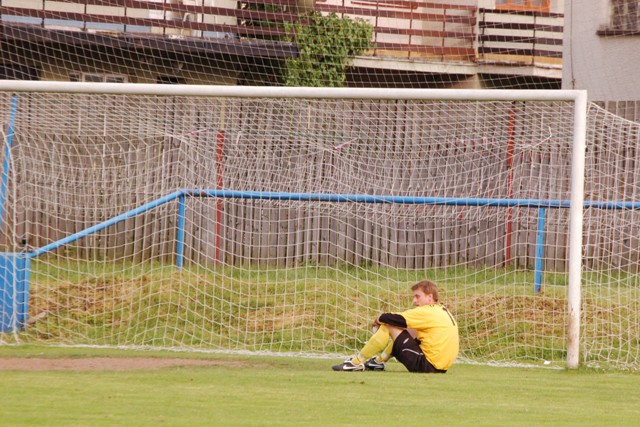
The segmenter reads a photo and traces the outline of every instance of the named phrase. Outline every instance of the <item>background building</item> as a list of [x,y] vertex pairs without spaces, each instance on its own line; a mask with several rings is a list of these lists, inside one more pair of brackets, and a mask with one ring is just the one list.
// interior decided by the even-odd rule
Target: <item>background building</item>
[[586,0],[571,0],[566,7],[566,22],[564,40],[564,52],[563,89],[588,89],[589,100],[601,103],[611,110],[622,116],[635,121],[640,121],[640,18],[638,0],[610,0],[593,2]]
[[369,87],[463,87],[560,88],[562,74],[563,0],[435,0],[431,1],[319,0],[314,3],[285,0],[269,3],[222,0],[55,1],[51,0],[1,0],[0,5],[0,37],[2,41],[1,78],[60,80],[116,81],[198,84],[277,84],[277,75],[287,58],[296,57],[299,47],[290,33],[293,42],[284,41],[287,34],[285,23],[299,22],[311,10],[365,21],[373,26],[375,48],[353,59],[347,77],[347,85]]

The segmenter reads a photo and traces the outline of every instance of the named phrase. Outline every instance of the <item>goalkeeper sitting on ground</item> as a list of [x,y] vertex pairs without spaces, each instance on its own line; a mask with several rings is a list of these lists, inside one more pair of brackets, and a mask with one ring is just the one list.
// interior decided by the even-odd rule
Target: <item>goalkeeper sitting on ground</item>
[[458,355],[459,345],[458,326],[453,316],[444,306],[438,303],[438,288],[432,281],[425,280],[412,285],[413,303],[416,307],[397,314],[393,313],[384,313],[375,320],[374,334],[358,354],[341,364],[331,367],[336,371],[384,370],[386,361],[393,356],[411,372],[438,373],[445,373]]

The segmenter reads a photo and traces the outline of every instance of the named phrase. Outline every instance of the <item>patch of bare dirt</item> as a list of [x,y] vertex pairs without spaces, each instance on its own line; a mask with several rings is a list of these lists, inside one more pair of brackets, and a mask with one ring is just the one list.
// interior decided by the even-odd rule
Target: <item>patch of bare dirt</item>
[[178,358],[131,357],[127,358],[115,357],[92,357],[88,358],[0,358],[0,370],[43,371],[51,370],[74,371],[87,371],[110,370],[117,371],[140,370],[152,370],[170,367],[187,366],[232,366],[241,367],[248,363],[240,361],[230,361]]

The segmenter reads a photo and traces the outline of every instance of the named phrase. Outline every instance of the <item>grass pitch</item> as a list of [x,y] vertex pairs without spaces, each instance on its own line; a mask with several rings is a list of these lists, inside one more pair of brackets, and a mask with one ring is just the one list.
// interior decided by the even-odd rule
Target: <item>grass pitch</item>
[[208,366],[179,366],[150,370],[6,370],[0,373],[0,418],[2,425],[21,426],[158,426],[400,426],[404,425],[497,426],[515,425],[610,426],[637,425],[640,415],[640,374],[587,370],[572,371],[536,368],[503,368],[457,364],[445,375],[409,374],[398,363],[391,363],[387,372],[332,372],[329,367],[341,360],[127,351],[67,348],[16,347],[3,346],[0,350],[0,358],[59,358],[112,357],[197,358],[213,362]]
[[[411,307],[410,285],[425,278],[433,280],[441,287],[441,299],[459,322],[461,356],[469,360],[544,364],[545,360],[555,364],[566,361],[566,334],[568,321],[567,274],[545,272],[543,289],[537,295],[532,288],[535,272],[510,269],[451,267],[426,270],[412,270],[352,265],[320,266],[310,263],[288,268],[272,266],[206,266],[194,264],[179,268],[167,263],[155,262],[138,263],[60,258],[50,255],[32,263],[27,327],[18,337],[0,337],[0,342],[40,345],[77,345],[148,348],[172,350],[187,348],[214,351],[243,350],[254,352],[331,355],[352,353],[361,348],[369,337],[371,320],[384,312],[399,312]],[[581,328],[582,358],[591,366],[636,369],[640,366],[640,274],[621,274],[617,276],[584,276]]]

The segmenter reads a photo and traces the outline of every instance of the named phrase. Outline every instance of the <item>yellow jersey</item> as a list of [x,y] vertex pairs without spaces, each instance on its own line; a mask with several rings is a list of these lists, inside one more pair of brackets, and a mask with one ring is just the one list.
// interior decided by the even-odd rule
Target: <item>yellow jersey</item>
[[436,368],[442,370],[446,370],[452,365],[458,354],[459,350],[459,336],[457,323],[449,311],[442,304],[434,304],[416,307],[397,314],[403,317],[406,322],[406,328],[416,330],[416,337],[420,342],[420,347],[429,362]]

